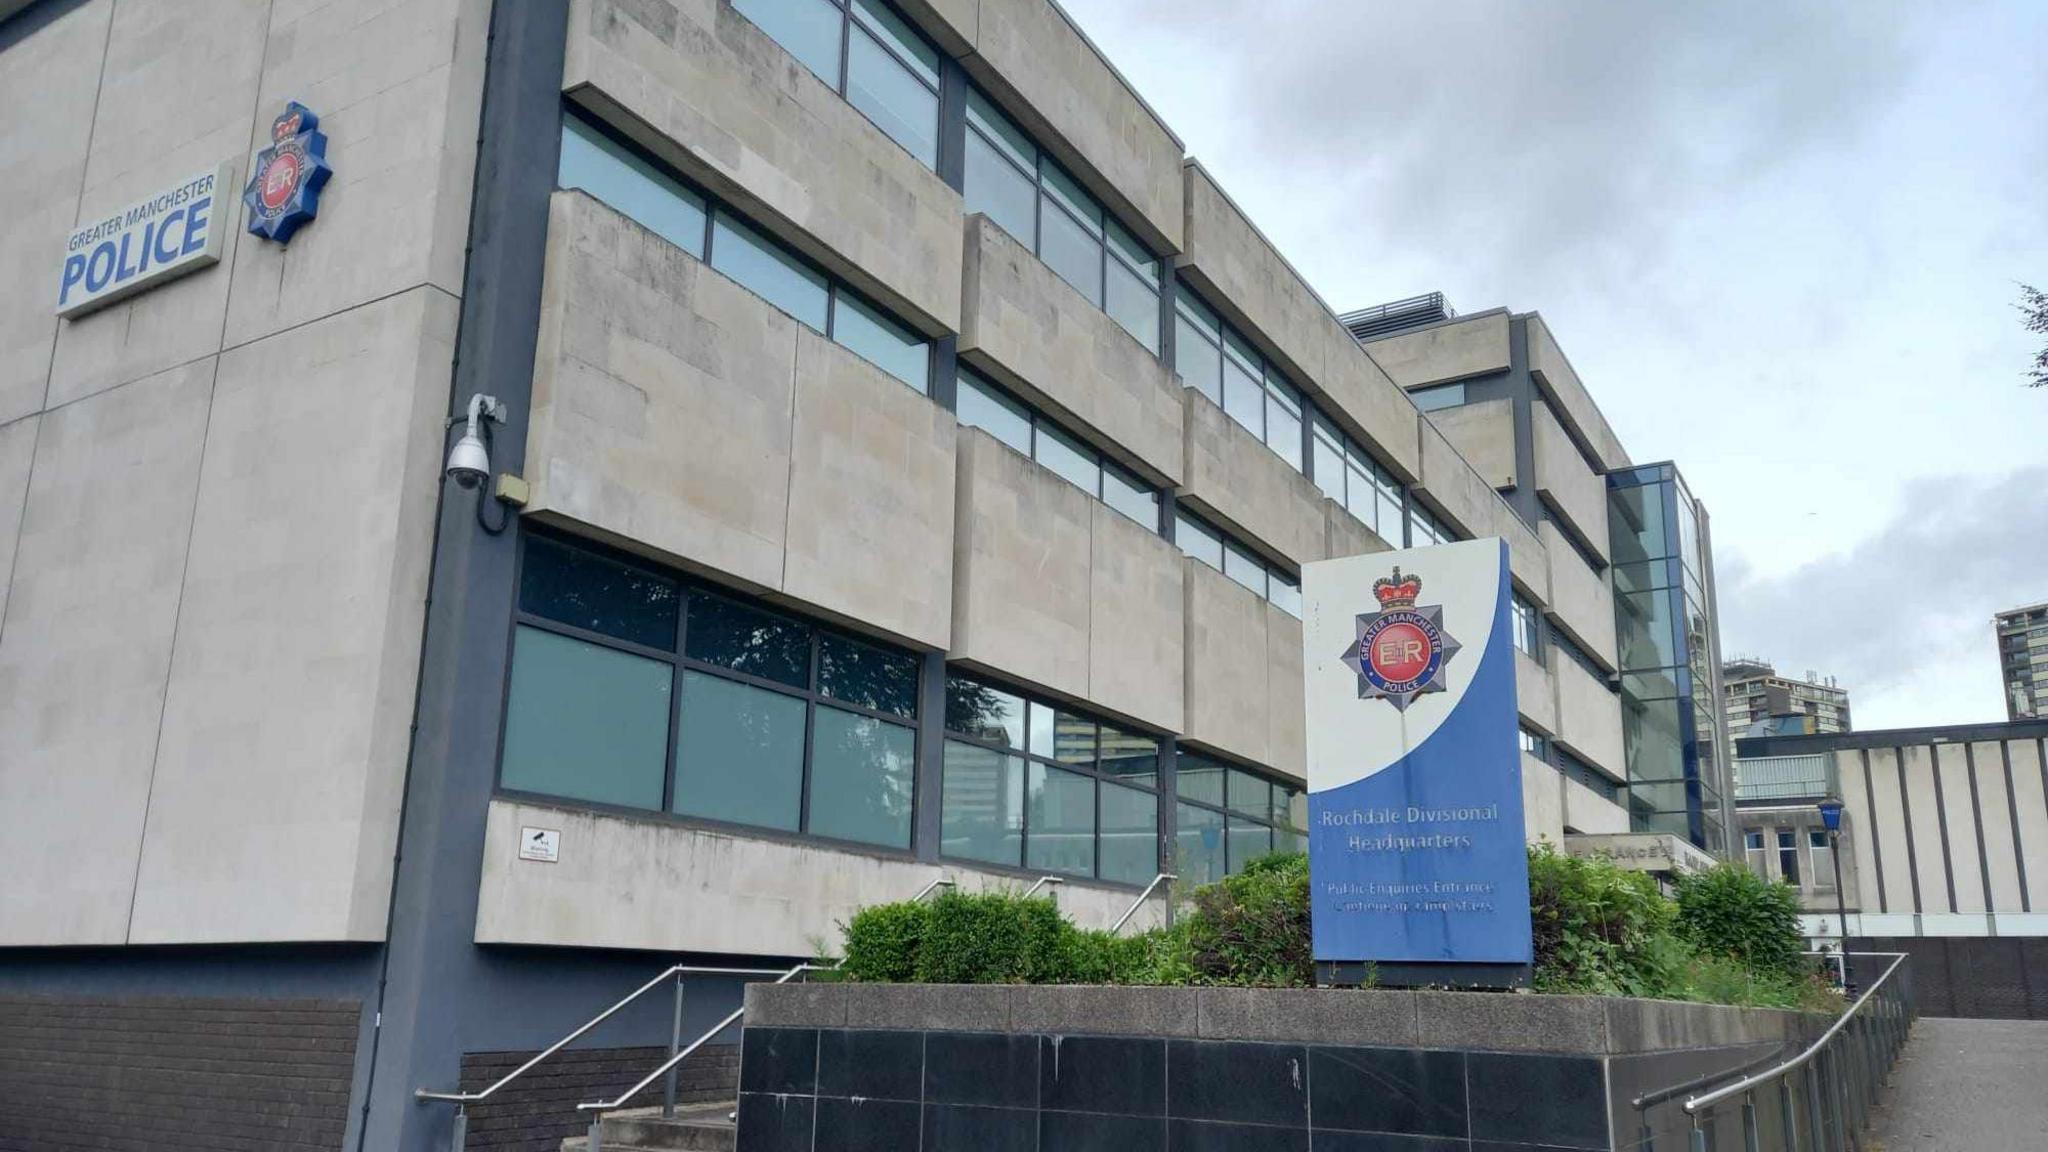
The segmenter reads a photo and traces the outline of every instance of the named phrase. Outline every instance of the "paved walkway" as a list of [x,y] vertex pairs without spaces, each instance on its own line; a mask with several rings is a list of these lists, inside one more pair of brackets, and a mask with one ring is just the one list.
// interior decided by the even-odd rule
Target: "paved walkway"
[[1872,1124],[1878,1148],[1885,1152],[2000,1152],[2048,1147],[2048,1021],[2024,1021],[1924,1018],[1917,1021]]

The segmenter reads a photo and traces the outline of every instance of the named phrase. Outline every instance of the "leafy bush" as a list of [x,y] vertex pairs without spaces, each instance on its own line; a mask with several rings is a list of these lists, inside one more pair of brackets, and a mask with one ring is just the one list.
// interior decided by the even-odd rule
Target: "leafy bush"
[[1314,978],[1309,916],[1309,874],[1305,855],[1275,855],[1251,862],[1241,873],[1197,889],[1183,921],[1186,944],[1186,962],[1198,982],[1206,983],[1279,987],[1310,985]]
[[1702,953],[1732,958],[1754,971],[1790,977],[1804,969],[1797,892],[1782,881],[1766,881],[1742,865],[1724,864],[1712,869],[1682,877],[1677,884],[1677,922],[1680,933]]
[[962,893],[948,891],[929,902],[915,963],[915,979],[929,983],[1014,983],[1057,982],[1064,978],[1071,954],[1068,938],[1074,930],[1049,898],[1026,898],[1003,892]]
[[921,902],[898,902],[865,907],[842,926],[845,942],[844,957],[837,970],[844,978],[864,982],[907,982],[916,979],[917,961],[928,918],[929,906]]
[[1543,991],[1615,995],[1651,995],[1685,959],[1666,944],[1676,911],[1649,875],[1619,867],[1604,857],[1573,857],[1544,844],[1529,850],[1529,872],[1536,987]]

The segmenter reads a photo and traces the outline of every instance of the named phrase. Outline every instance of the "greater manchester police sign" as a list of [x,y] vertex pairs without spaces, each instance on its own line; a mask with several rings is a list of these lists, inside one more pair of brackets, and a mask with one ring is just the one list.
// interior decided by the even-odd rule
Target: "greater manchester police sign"
[[1362,964],[1430,966],[1401,973],[1399,982],[1517,983],[1532,957],[1507,559],[1504,542],[1491,538],[1311,563],[1303,571],[1312,930],[1315,960],[1340,983]]
[[231,222],[229,206],[221,204],[221,193],[233,187],[233,163],[185,178],[146,199],[103,218],[79,225],[67,238],[61,270],[57,315],[73,319],[162,282],[218,263]]

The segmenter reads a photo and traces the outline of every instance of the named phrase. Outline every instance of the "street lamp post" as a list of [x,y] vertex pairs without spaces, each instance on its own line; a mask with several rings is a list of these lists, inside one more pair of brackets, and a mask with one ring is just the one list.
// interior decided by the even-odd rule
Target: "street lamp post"
[[1837,898],[1844,991],[1845,995],[1854,996],[1850,966],[1850,948],[1846,917],[1846,900],[1843,888],[1839,842],[1842,815],[1844,804],[1842,800],[1832,795],[1820,800],[1817,806],[1825,829],[1828,834]]

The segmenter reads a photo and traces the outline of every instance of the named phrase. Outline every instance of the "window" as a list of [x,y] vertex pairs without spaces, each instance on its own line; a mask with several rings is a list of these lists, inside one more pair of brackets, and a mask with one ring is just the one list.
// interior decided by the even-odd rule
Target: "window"
[[1298,471],[1303,470],[1302,422],[1307,408],[1303,395],[1243,337],[1229,327],[1184,285],[1176,295],[1175,368],[1185,385],[1199,390]]
[[1158,873],[1158,738],[1121,727],[969,677],[952,675],[947,683],[940,851],[948,857],[1143,885]]
[[967,100],[963,195],[967,212],[982,212],[1039,257],[1048,267],[1156,355],[1160,352],[1160,262],[982,94],[970,86]]
[[1004,443],[1036,461],[1151,531],[1158,531],[1160,494],[1139,478],[1116,465],[1094,449],[1060,431],[1052,422],[964,367],[957,376],[956,416],[960,425],[980,427]]
[[1255,594],[1299,619],[1302,612],[1301,592],[1298,580],[1264,561],[1242,543],[1185,511],[1176,511],[1175,541],[1185,554],[1220,572]]
[[688,585],[672,576],[549,536],[527,535],[524,543],[500,779],[504,788],[895,848],[910,847],[919,659],[913,654],[821,628],[722,591]]
[[1562,748],[1555,748],[1560,770],[1567,778],[1580,784],[1611,803],[1621,803],[1621,787],[1593,766]]
[[1176,756],[1176,838],[1173,869],[1184,885],[1207,884],[1240,871],[1252,860],[1277,852],[1298,852],[1306,850],[1307,798],[1301,785],[1278,781],[1210,757],[1181,750]]
[[1402,484],[1386,469],[1377,463],[1358,443],[1318,412],[1313,416],[1311,473],[1315,482],[1327,496],[1345,506],[1352,515],[1387,542],[1398,547],[1402,543],[1403,503]]
[[683,249],[802,323],[822,333],[918,391],[929,393],[931,342],[836,283],[791,250],[761,232],[723,206],[698,193],[577,115],[564,115],[558,181],[559,187],[580,189]]
[[[1604,684],[1608,682],[1609,674],[1574,640],[1567,634],[1554,627],[1549,631],[1549,646],[1563,654],[1597,680]],[[1673,693],[1663,691],[1662,695],[1668,695]]]
[[1408,508],[1409,546],[1414,547],[1452,542],[1460,538],[1454,529],[1418,503],[1411,501]]
[[1463,405],[1466,401],[1466,385],[1462,382],[1411,391],[1410,396],[1420,410],[1426,412]]
[[1763,829],[1758,828],[1744,829],[1745,864],[1757,875],[1767,878],[1765,858],[1765,841]]
[[1834,883],[1832,848],[1829,835],[1824,829],[1809,829],[1807,833],[1811,870],[1812,886],[1822,888],[1832,888]]
[[1549,761],[1549,743],[1543,735],[1525,727],[1519,727],[1518,732],[1519,746],[1521,751],[1540,760]]
[[734,6],[927,167],[937,168],[939,121],[939,52],[878,0],[734,0]]
[[1779,829],[1776,833],[1780,872],[1786,882],[1795,886],[1800,884],[1796,834],[1793,830]]
[[1514,593],[1511,600],[1514,646],[1519,650],[1533,657],[1538,655],[1537,639],[1538,629],[1538,609],[1518,593]]

